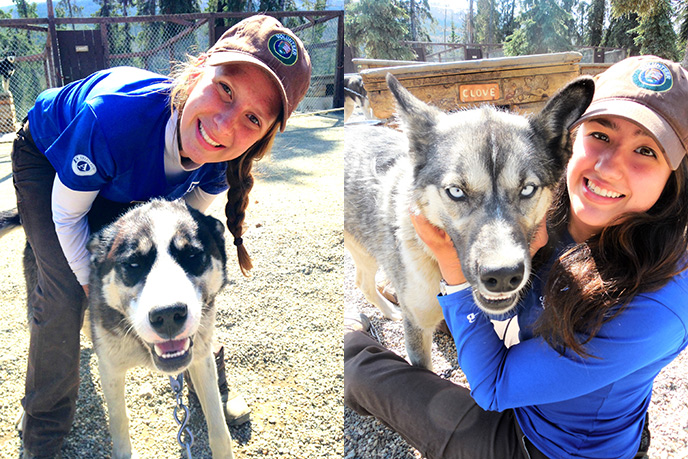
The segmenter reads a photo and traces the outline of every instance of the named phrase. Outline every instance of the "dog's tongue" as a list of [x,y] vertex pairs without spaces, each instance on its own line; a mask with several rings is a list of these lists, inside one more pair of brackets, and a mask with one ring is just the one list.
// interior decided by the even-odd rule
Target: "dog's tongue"
[[186,345],[189,339],[190,338],[186,338],[181,340],[173,340],[161,343],[156,343],[155,346],[158,353],[162,355],[186,350]]

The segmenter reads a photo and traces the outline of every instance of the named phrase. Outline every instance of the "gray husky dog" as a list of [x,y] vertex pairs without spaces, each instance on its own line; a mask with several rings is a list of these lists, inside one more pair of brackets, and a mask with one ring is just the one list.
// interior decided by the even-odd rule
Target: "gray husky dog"
[[[451,237],[477,305],[490,316],[504,316],[514,309],[529,278],[531,267],[529,244],[551,203],[554,191],[563,174],[571,152],[570,127],[586,109],[592,99],[595,85],[590,77],[582,77],[574,80],[552,97],[540,113],[529,118],[487,106],[446,114],[413,96],[389,73],[387,83],[396,100],[403,133],[389,128],[356,126],[346,127],[345,180],[345,244],[356,265],[356,283],[369,302],[377,306],[387,318],[403,320],[407,354],[412,364],[431,369],[430,349],[433,331],[443,317],[437,298],[441,276],[436,260],[416,234],[410,219],[410,212],[420,213]],[[378,292],[374,276],[381,266],[397,293],[401,312]]]

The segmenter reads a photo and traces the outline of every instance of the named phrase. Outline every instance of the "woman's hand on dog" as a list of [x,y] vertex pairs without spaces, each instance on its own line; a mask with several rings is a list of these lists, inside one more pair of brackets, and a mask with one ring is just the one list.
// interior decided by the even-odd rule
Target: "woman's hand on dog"
[[430,223],[424,216],[411,212],[411,220],[416,232],[420,238],[434,254],[445,282],[450,285],[458,285],[467,281],[463,274],[460,261],[457,254],[452,241],[448,234],[443,230]]
[[[423,216],[412,211],[410,214],[412,223],[419,237],[428,247],[432,251],[436,258],[443,278],[448,285],[457,285],[466,282],[466,278],[463,274],[460,261],[450,237],[445,231],[437,227],[431,223]],[[531,257],[548,242],[548,235],[546,225],[546,219],[542,219],[544,220],[539,224],[531,242],[530,251]]]

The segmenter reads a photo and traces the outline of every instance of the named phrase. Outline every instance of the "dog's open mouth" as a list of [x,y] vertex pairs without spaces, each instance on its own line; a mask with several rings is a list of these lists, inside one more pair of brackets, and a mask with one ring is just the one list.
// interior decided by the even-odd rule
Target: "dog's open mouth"
[[520,297],[520,294],[516,293],[509,295],[501,295],[493,297],[487,297],[474,290],[473,292],[476,303],[484,312],[492,317],[489,318],[499,319],[509,315],[516,305]]
[[156,355],[160,358],[166,360],[181,357],[188,353],[188,351],[191,345],[191,338],[186,338],[181,340],[173,340],[160,343],[156,343],[153,347]]
[[178,340],[171,340],[152,344],[151,346],[158,368],[164,371],[174,371],[188,364],[190,360],[191,353],[190,350],[193,345],[193,341],[189,337]]

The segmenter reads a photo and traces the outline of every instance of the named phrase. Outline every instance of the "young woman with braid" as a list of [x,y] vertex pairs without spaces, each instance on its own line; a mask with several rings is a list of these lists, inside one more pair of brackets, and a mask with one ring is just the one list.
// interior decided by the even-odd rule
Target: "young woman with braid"
[[[270,151],[277,130],[284,130],[288,118],[305,95],[310,81],[310,59],[299,38],[272,17],[258,15],[245,19],[227,31],[210,50],[191,60],[173,79],[135,68],[112,68],[59,88],[50,89],[39,95],[13,145],[12,162],[18,208],[27,237],[38,263],[38,284],[27,300],[33,313],[30,323],[30,342],[22,427],[25,457],[58,457],[63,441],[71,427],[78,390],[79,336],[88,289],[89,259],[86,246],[89,234],[111,221],[130,206],[153,198],[184,199],[192,206],[204,212],[218,195],[226,192],[226,223],[234,239],[241,271],[245,274],[253,267],[242,238],[244,216],[253,182],[252,165]],[[220,377],[225,374],[222,352],[215,355]],[[226,382],[220,380],[221,392],[228,393]]]

